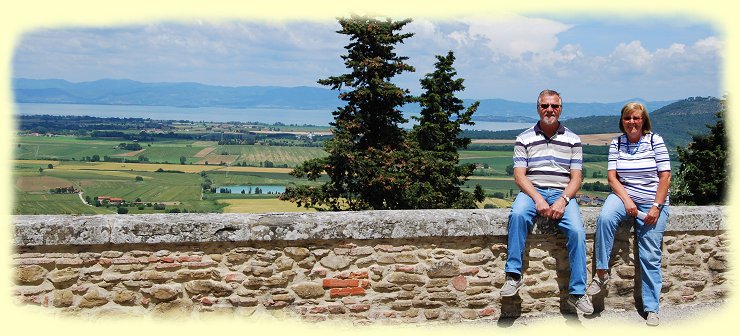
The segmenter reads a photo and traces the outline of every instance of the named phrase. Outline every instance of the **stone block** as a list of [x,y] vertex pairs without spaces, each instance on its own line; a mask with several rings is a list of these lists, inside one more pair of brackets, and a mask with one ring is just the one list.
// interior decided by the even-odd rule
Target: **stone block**
[[411,300],[396,300],[398,301],[394,301],[391,305],[391,310],[401,311],[410,309],[413,305],[413,304]]
[[546,251],[538,248],[531,248],[528,253],[530,260],[541,260],[549,256],[549,252]]
[[427,271],[427,276],[431,278],[450,277],[456,276],[460,274],[460,266],[457,262],[449,260],[441,260],[433,263],[431,267]]
[[723,272],[727,270],[727,268],[728,270],[726,257],[724,253],[723,253],[710,257],[708,261],[707,260],[707,265],[710,270],[717,272]]
[[282,256],[275,260],[274,265],[277,271],[283,271],[292,269],[294,264],[294,260],[288,257]]
[[51,292],[52,298],[51,302],[53,306],[58,308],[69,307],[73,305],[74,294],[71,290],[67,289],[61,290],[55,290]]
[[135,292],[131,290],[126,289],[117,290],[113,291],[112,296],[112,300],[116,303],[122,305],[132,305],[136,302],[137,296]]
[[376,251],[370,246],[358,246],[360,247],[356,247],[352,248],[349,252],[349,255],[354,256],[366,256],[371,255]]
[[394,272],[387,276],[386,279],[388,282],[396,284],[417,284],[421,285],[426,282],[426,278],[422,276],[417,274],[413,274],[398,272]]
[[619,277],[627,279],[633,279],[635,276],[635,267],[637,266],[629,265],[622,265],[618,267],[616,267],[616,272],[619,276]]
[[451,279],[451,281],[453,288],[459,291],[465,291],[468,285],[468,282],[465,276],[460,275],[455,277]]
[[85,295],[83,295],[78,305],[81,308],[92,308],[104,305],[110,301],[110,297],[108,292],[101,288],[90,288]]
[[444,303],[438,301],[434,301],[426,299],[419,299],[417,300],[412,300],[412,303],[413,307],[428,309],[438,308],[444,306]]
[[533,298],[537,298],[556,297],[559,295],[560,291],[557,283],[545,283],[540,285],[528,287],[524,290]]
[[702,261],[700,256],[686,253],[681,253],[670,257],[670,265],[696,266],[701,265]]
[[195,294],[212,294],[218,297],[222,297],[230,295],[233,291],[232,287],[224,283],[218,282],[211,280],[194,280],[184,284],[185,289],[189,292]]
[[332,270],[338,270],[343,269],[347,267],[351,264],[353,259],[347,256],[338,256],[333,254],[328,256],[327,256],[320,259],[319,262],[325,267]]
[[59,270],[55,270],[49,273],[48,276],[49,280],[58,288],[62,288],[70,286],[78,280],[79,276],[79,269],[69,267]]
[[158,301],[162,302],[171,301],[175,299],[180,295],[181,291],[179,285],[155,285],[146,291],[149,295]]
[[472,265],[480,265],[485,263],[489,261],[493,257],[489,253],[485,253],[481,252],[482,253],[470,254],[463,254],[458,257],[459,261],[465,264]]
[[15,280],[16,284],[23,285],[37,285],[43,282],[48,272],[45,268],[38,265],[32,265],[28,266],[22,266],[16,267],[15,272]]
[[322,284],[317,283],[313,282],[302,282],[291,286],[291,290],[298,296],[303,299],[312,298],[319,298],[325,296],[325,290]]
[[229,252],[224,255],[227,264],[233,265],[242,264],[249,260],[251,258],[251,254],[242,253],[234,252]]

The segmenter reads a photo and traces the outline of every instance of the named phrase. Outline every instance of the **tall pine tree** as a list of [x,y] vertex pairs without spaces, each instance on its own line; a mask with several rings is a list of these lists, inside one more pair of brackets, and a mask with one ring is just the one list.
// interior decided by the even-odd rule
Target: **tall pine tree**
[[420,122],[413,129],[409,136],[412,147],[413,177],[414,182],[407,191],[406,197],[413,208],[476,208],[475,201],[483,201],[482,189],[478,186],[475,195],[464,191],[460,188],[472,173],[474,165],[459,165],[458,149],[465,148],[470,144],[470,138],[461,138],[462,125],[474,125],[471,119],[479,104],[478,101],[465,110],[462,100],[456,97],[456,93],[464,90],[463,78],[454,78],[457,74],[453,66],[455,56],[450,50],[446,56],[436,56],[435,71],[426,75],[420,82],[424,93],[417,99],[422,108],[419,117],[414,117]]
[[[462,125],[472,124],[471,117],[477,108],[478,102],[466,110],[461,99],[455,97],[455,93],[464,90],[463,80],[454,78],[456,73],[453,67],[454,55],[438,56],[435,70],[420,81],[425,92],[418,98],[411,97],[408,90],[399,88],[391,82],[392,77],[414,69],[404,62],[408,59],[395,54],[393,46],[414,35],[397,33],[411,20],[395,21],[353,16],[349,19],[339,19],[342,28],[339,33],[349,35],[351,43],[345,47],[348,53],[342,57],[349,73],[330,77],[318,82],[340,91],[339,97],[347,104],[334,112],[334,136],[324,144],[328,157],[306,161],[290,174],[316,181],[325,172],[331,180],[319,186],[301,185],[287,188],[280,198],[308,207],[332,210],[396,209],[429,208],[474,208],[476,200],[481,201],[485,195],[479,185],[473,194],[460,189],[474,168],[469,165],[458,166],[458,148],[464,148],[470,143],[469,139],[459,137]],[[399,107],[416,100],[423,106],[418,124],[409,135],[399,126],[406,121]]]
[[[280,199],[294,201],[299,205],[334,210],[390,209],[409,208],[404,199],[404,190],[409,187],[408,170],[408,147],[405,139],[406,133],[399,125],[407,121],[399,108],[412,100],[408,90],[398,87],[390,81],[395,76],[415,69],[406,62],[407,58],[395,54],[395,45],[412,36],[412,33],[398,33],[410,20],[394,21],[390,19],[383,20],[367,17],[352,16],[338,20],[342,28],[338,33],[350,36],[350,42],[345,48],[348,54],[341,56],[349,73],[317,81],[340,92],[339,97],[347,104],[333,112],[334,118],[334,136],[324,144],[328,157],[306,161],[291,173],[295,176],[316,180],[324,171],[331,180],[319,187],[299,186],[286,188]],[[352,90],[342,92],[345,87]]]

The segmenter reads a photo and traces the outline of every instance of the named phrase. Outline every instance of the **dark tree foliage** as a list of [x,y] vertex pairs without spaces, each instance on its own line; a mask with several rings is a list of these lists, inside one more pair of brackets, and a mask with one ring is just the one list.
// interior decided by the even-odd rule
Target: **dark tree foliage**
[[[456,73],[453,67],[454,55],[438,56],[435,70],[420,81],[425,92],[421,97],[413,98],[406,89],[401,89],[391,82],[392,77],[414,69],[404,62],[408,59],[395,54],[393,46],[414,35],[397,33],[411,20],[395,21],[353,16],[349,19],[339,19],[342,29],[337,32],[350,36],[351,43],[345,47],[348,53],[342,57],[350,73],[318,81],[340,91],[339,97],[347,104],[334,112],[334,136],[324,143],[328,157],[306,161],[290,174],[316,181],[324,171],[331,180],[320,186],[305,186],[288,187],[280,198],[295,202],[300,206],[332,210],[394,209],[431,208],[475,208],[475,200],[482,201],[485,195],[480,185],[471,193],[460,189],[474,169],[472,165],[458,165],[458,149],[467,147],[471,139],[460,137],[462,125],[472,124],[471,117],[477,108],[477,102],[467,109],[454,93],[464,90],[463,79],[455,79]],[[422,108],[419,124],[408,134],[399,126],[406,121],[399,107],[413,101],[419,102]]]
[[725,198],[728,175],[727,159],[728,153],[728,147],[725,133],[724,114],[726,100],[723,100],[723,108],[716,115],[718,119],[715,125],[706,125],[710,130],[708,135],[693,135],[693,142],[685,149],[681,147],[677,148],[679,159],[681,164],[671,186],[671,202],[680,203],[702,205],[723,203]]
[[476,208],[475,201],[482,201],[485,196],[481,190],[474,195],[460,189],[475,168],[474,164],[458,165],[459,158],[458,149],[467,147],[471,139],[459,136],[462,131],[461,125],[474,125],[471,119],[479,104],[478,101],[465,110],[462,100],[456,97],[455,93],[464,90],[463,79],[454,77],[458,74],[453,67],[455,57],[451,51],[445,56],[436,56],[435,71],[426,75],[420,82],[424,93],[417,99],[421,107],[420,117],[413,117],[420,122],[413,129],[409,135],[412,157],[412,184],[406,192],[409,205],[413,208]]
[[[399,126],[406,121],[399,107],[413,100],[408,91],[398,87],[390,81],[395,76],[415,69],[404,62],[408,58],[396,55],[394,46],[413,35],[409,33],[398,33],[410,20],[395,21],[356,16],[338,19],[342,28],[338,33],[350,36],[350,42],[345,48],[348,54],[341,56],[349,73],[317,81],[340,92],[339,97],[347,104],[334,111],[334,137],[324,143],[328,157],[307,161],[295,168],[291,175],[316,180],[324,171],[331,180],[319,187],[299,186],[286,188],[280,199],[296,202],[300,206],[314,207],[332,210],[394,209],[410,207],[404,200],[404,192],[412,182],[405,177],[408,173],[408,145],[405,139],[405,131]],[[343,88],[352,89],[346,92]]]

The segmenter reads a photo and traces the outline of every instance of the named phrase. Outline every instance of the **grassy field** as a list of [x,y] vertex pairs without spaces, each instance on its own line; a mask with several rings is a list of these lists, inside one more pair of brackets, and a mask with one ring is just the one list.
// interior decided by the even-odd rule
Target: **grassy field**
[[223,200],[224,203],[229,204],[222,210],[227,213],[254,213],[277,212],[314,212],[317,210],[311,209],[307,209],[302,207],[298,207],[293,203],[281,201],[273,197],[269,199],[237,199]]
[[[142,151],[132,156],[127,155],[132,151],[116,148],[121,143],[131,143],[130,141],[93,139],[68,136],[43,137],[37,136],[24,136],[16,138],[15,158],[23,160],[34,160],[43,159],[50,160],[81,161],[86,157],[98,155],[101,159],[106,156],[122,159],[133,160],[138,160],[140,156],[146,157],[149,162],[157,163],[180,164],[180,158],[184,156],[186,164],[202,164],[217,165],[222,162],[228,165],[233,165],[237,163],[244,163],[249,166],[261,167],[265,161],[270,161],[276,166],[286,165],[291,168],[311,158],[321,157],[326,155],[322,147],[277,146],[257,145],[220,145],[215,141],[193,141],[183,140],[148,142],[140,143]],[[198,155],[203,150],[209,153],[204,156]]]
[[[214,188],[227,185],[271,185],[320,184],[328,179],[324,176],[317,183],[295,178],[288,174],[293,168],[274,168],[260,167],[266,160],[278,165],[296,166],[306,160],[327,155],[321,147],[272,146],[264,145],[219,145],[213,141],[173,140],[141,143],[143,150],[130,158],[145,156],[152,162],[166,162],[170,163],[92,162],[80,162],[81,157],[93,155],[119,157],[131,151],[115,148],[123,141],[80,138],[71,136],[45,137],[18,137],[13,166],[16,204],[13,213],[22,214],[74,213],[79,214],[115,213],[116,207],[98,208],[85,205],[76,194],[50,194],[50,188],[73,186],[88,197],[107,196],[122,198],[130,202],[138,199],[146,203],[167,203],[165,210],[139,206],[128,208],[130,213],[147,213],[168,211],[207,212],[247,212],[308,211],[291,203],[277,200],[275,195],[214,194],[202,190],[205,179],[200,173],[204,172]],[[461,163],[488,164],[483,176],[471,176],[463,188],[470,191],[479,183],[487,194],[502,193],[507,199],[488,198],[478,206],[508,207],[518,188],[505,170],[512,162],[512,153],[508,151],[476,151],[466,150],[460,152]],[[586,182],[600,181],[606,183],[606,162],[585,162]],[[602,172],[604,178],[591,178],[592,172]],[[181,156],[185,158],[186,164],[179,164]],[[228,165],[218,165],[222,161],[228,161]],[[235,166],[243,162],[250,166]],[[209,164],[196,164],[207,160]]]
[[275,166],[286,165],[289,167],[294,167],[309,159],[326,156],[326,152],[320,147],[275,146],[254,145],[230,145],[226,146],[217,146],[216,149],[203,159],[212,162],[218,162],[218,156],[228,152],[228,155],[237,155],[236,162],[244,162],[249,165],[254,166],[258,166],[265,161],[271,161]]
[[15,200],[13,214],[20,214],[40,215],[45,214],[85,214],[89,215],[96,214],[108,214],[115,213],[115,208],[110,209],[93,207],[83,204],[77,194],[59,194],[37,193],[30,193],[17,191],[15,194]]

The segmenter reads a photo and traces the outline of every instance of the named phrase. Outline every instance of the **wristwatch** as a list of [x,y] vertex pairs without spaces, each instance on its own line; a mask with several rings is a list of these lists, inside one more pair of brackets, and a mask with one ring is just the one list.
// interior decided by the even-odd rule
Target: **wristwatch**
[[660,204],[656,202],[654,202],[653,205],[654,206],[660,209],[662,209],[663,205],[664,204]]
[[564,193],[561,197],[566,200],[566,203],[569,203],[570,202],[570,198],[566,195]]

